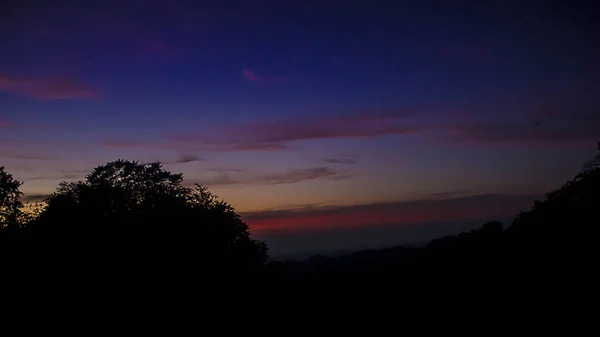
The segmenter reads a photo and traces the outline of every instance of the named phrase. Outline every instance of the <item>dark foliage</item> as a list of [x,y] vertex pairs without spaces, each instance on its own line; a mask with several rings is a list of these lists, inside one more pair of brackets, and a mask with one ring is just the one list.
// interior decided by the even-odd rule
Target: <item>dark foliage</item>
[[45,251],[35,258],[50,263],[58,261],[65,266],[79,265],[94,268],[120,268],[121,272],[144,272],[163,269],[175,272],[180,269],[190,274],[221,268],[233,272],[250,271],[262,267],[267,260],[267,248],[265,244],[251,239],[247,225],[229,204],[219,200],[203,186],[186,187],[182,185],[183,175],[168,172],[157,163],[148,164],[119,160],[95,168],[85,181],[70,183],[63,182],[46,201],[47,205],[36,219],[30,222],[20,233],[20,248],[29,243],[31,250],[26,253]]
[[594,269],[589,268],[595,261],[598,254],[595,242],[595,227],[600,225],[600,168],[585,171],[555,191],[548,193],[543,201],[535,201],[531,209],[520,213],[509,227],[504,230],[501,223],[495,221],[484,224],[480,229],[434,240],[424,247],[418,248],[397,247],[380,250],[369,250],[332,258],[317,256],[304,261],[290,261],[270,266],[273,274],[294,284],[309,284],[326,288],[328,293],[351,287],[352,291],[369,289],[369,293],[383,292],[387,296],[393,295],[408,296],[407,289],[425,289],[436,294],[481,291],[487,296],[500,295],[484,287],[493,284],[514,297],[517,291],[543,292],[553,288],[553,296],[590,289],[584,286],[593,280]]
[[[116,161],[96,168],[83,182],[61,184],[55,193],[49,197],[47,206],[37,218],[24,227],[16,226],[20,234],[9,236],[25,240],[4,240],[11,243],[17,242],[22,267],[22,256],[35,257],[28,260],[27,268],[43,275],[84,271],[102,280],[117,276],[124,280],[153,281],[154,285],[167,283],[172,287],[192,291],[199,288],[197,282],[218,279],[222,276],[248,272],[259,281],[253,288],[285,293],[285,300],[315,298],[307,295],[326,294],[352,295],[355,300],[367,298],[387,298],[392,295],[445,294],[475,295],[491,302],[517,298],[523,292],[545,296],[550,290],[554,299],[560,294],[573,294],[584,289],[585,282],[591,282],[597,248],[594,229],[600,222],[600,168],[590,167],[540,201],[535,201],[531,209],[520,213],[506,229],[497,221],[488,222],[477,230],[437,239],[420,248],[395,247],[381,250],[368,250],[337,257],[316,256],[305,261],[267,262],[267,245],[251,239],[248,228],[231,206],[221,201],[200,185],[190,188],[182,186],[182,176],[163,170],[159,164],[140,164],[136,162]],[[18,184],[7,178],[13,197],[5,200],[18,200]],[[240,278],[228,278],[239,282]]]
[[19,189],[22,183],[14,179],[11,174],[5,171],[4,167],[0,165],[0,229],[8,231],[20,226],[20,222],[21,212],[23,205],[20,200],[20,198],[23,194]]

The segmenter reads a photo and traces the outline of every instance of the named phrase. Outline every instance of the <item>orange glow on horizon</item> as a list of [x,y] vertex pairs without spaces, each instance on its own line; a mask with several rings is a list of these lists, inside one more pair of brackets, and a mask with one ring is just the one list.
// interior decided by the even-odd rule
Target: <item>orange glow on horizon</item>
[[355,209],[349,207],[345,210],[330,211],[324,210],[317,211],[293,212],[279,216],[260,218],[252,218],[245,220],[253,234],[289,233],[307,231],[346,229],[376,226],[409,226],[432,222],[456,221],[485,218],[491,220],[513,214],[505,209],[502,204],[478,205],[471,205],[468,201],[463,204],[438,205],[441,207],[430,208],[418,206],[411,210],[404,207],[394,208],[392,204],[388,209],[375,209],[367,207],[359,207]]

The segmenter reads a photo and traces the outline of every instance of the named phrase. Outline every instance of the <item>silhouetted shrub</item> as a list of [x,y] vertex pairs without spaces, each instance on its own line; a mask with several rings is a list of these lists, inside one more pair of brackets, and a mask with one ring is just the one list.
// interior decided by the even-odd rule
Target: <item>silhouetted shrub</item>
[[166,171],[159,163],[143,164],[133,161],[118,160],[95,168],[85,180],[71,183],[63,182],[47,200],[47,205],[36,220],[31,223],[28,229],[32,238],[41,245],[49,245],[57,249],[77,249],[75,253],[83,251],[97,259],[113,258],[117,259],[132,258],[137,265],[144,263],[155,266],[173,266],[181,263],[185,264],[194,263],[195,268],[214,267],[250,269],[262,266],[267,260],[267,248],[264,243],[251,239],[248,227],[232,207],[212,194],[203,186],[186,187],[182,184],[184,176]]

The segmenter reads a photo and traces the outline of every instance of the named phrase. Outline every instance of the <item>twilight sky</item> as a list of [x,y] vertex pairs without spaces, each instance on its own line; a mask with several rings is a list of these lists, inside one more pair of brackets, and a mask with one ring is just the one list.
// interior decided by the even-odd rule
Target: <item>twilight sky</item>
[[118,158],[163,162],[168,170],[184,173],[187,182],[204,184],[243,214],[256,237],[266,239],[276,254],[420,241],[495,219],[509,220],[535,199],[569,179],[593,153],[600,137],[599,90],[600,33],[592,2],[462,1],[191,1],[159,0],[19,1],[2,1],[0,12],[0,163],[23,184],[29,200],[52,192],[60,180],[81,180],[93,167]]

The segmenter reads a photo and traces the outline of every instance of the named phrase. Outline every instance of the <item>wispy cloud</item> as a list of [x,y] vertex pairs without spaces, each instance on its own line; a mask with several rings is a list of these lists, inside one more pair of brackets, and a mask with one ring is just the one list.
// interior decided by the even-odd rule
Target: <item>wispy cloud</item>
[[297,170],[291,170],[287,172],[279,174],[267,175],[262,179],[265,183],[270,184],[284,184],[300,182],[300,181],[313,180],[323,178],[328,178],[332,179],[335,177],[340,175],[340,172],[327,167],[316,167],[312,168]]
[[205,169],[205,171],[209,171],[223,173],[241,173],[248,172],[248,169],[240,168],[231,168],[217,167],[213,167],[215,168],[211,168]]
[[315,206],[251,212],[241,214],[254,232],[259,234],[285,232],[295,232],[381,226],[402,226],[417,225],[430,222],[478,219],[494,220],[498,218],[515,216],[520,210],[527,209],[536,197],[532,196],[509,195],[469,195],[471,196],[425,198],[416,200],[343,206]]
[[571,110],[543,107],[532,112],[527,120],[523,122],[458,125],[453,127],[451,138],[456,141],[465,142],[500,143],[533,144],[545,144],[583,142],[587,143],[597,141],[600,136],[600,118],[597,113],[591,113]]
[[121,149],[132,148],[152,150],[181,151],[194,152],[198,151],[211,152],[234,152],[257,151],[277,151],[291,148],[285,144],[271,143],[266,144],[254,143],[232,142],[219,142],[212,140],[207,137],[202,140],[195,141],[188,135],[183,136],[179,134],[176,136],[169,136],[166,140],[159,142],[128,141],[118,140],[105,140],[100,143],[103,147],[114,149]]
[[188,181],[188,183],[196,183],[207,186],[238,185],[271,185],[290,184],[313,180],[344,180],[356,176],[356,174],[347,170],[337,170],[327,167],[314,167],[310,168],[289,170],[284,172],[267,174],[256,173],[241,169],[228,169],[214,170],[218,175],[210,177]]
[[[106,140],[102,142],[102,146],[115,149],[126,148],[132,148],[192,152],[274,151],[289,150],[297,149],[295,142],[325,139],[350,139],[369,138],[392,135],[414,135],[426,131],[430,126],[417,123],[402,116],[391,113],[387,114],[375,113],[366,114],[324,116],[263,122],[237,125],[196,132],[177,131],[164,135],[161,141],[146,142],[142,141],[120,140]],[[326,162],[339,164],[344,163],[348,164],[352,163],[353,158],[329,158]]]
[[320,117],[309,119],[303,119],[285,120],[245,126],[237,130],[240,136],[249,141],[259,143],[270,143],[333,138],[367,138],[388,135],[402,135],[418,133],[424,129],[423,126],[407,124],[407,120],[392,116],[383,116],[357,115],[345,116],[324,117]]
[[15,123],[0,119],[0,128],[13,128],[17,125]]
[[127,140],[114,139],[112,140],[105,140],[101,142],[102,146],[113,149],[121,149],[134,148],[138,149],[161,150],[177,150],[188,151],[189,149],[187,146],[186,148],[173,146],[167,142],[160,142],[162,143],[155,142],[151,142]]
[[334,164],[354,164],[358,162],[356,159],[352,158],[327,158],[323,160],[327,163]]
[[255,73],[255,71],[249,68],[244,68],[241,72],[242,77],[253,83],[271,85],[286,84],[290,82],[290,80],[282,77],[270,77],[262,75],[260,76]]
[[272,151],[289,149],[290,147],[284,144],[280,143],[234,143],[229,146],[221,147],[220,146],[221,150],[228,151]]
[[205,161],[206,159],[201,157],[194,154],[187,153],[184,153],[180,154],[178,159],[173,160],[169,161],[161,161],[161,163],[169,165],[170,164],[181,164],[200,161]]
[[276,150],[289,149],[291,142],[323,139],[360,138],[369,138],[388,135],[405,135],[416,134],[426,130],[429,126],[411,123],[403,116],[391,114],[365,114],[326,116],[298,119],[292,119],[242,125],[224,128],[213,134],[205,132],[197,134],[180,132],[175,135],[168,136],[168,140],[182,144],[188,143],[197,145],[201,144],[212,145],[215,149],[234,150]]
[[99,97],[100,93],[82,80],[70,77],[30,77],[0,73],[0,90],[43,100],[74,99],[90,99]]
[[174,60],[180,53],[175,47],[160,40],[156,39],[152,39],[146,43],[141,46],[140,51],[141,56],[148,60],[156,60],[169,62]]
[[53,158],[45,157],[46,156],[31,155],[19,153],[0,151],[0,158],[12,159],[31,160],[54,160]]
[[44,180],[53,180],[60,181],[64,180],[81,179],[85,177],[85,174],[81,173],[74,173],[64,172],[64,173],[57,175],[47,175],[33,176],[24,178],[25,181]]
[[110,140],[106,140],[101,142],[104,147],[111,148],[130,148],[137,147],[141,144],[138,143],[127,141]]
[[187,163],[191,162],[207,160],[205,159],[193,154],[181,154],[179,159],[175,162],[178,163]]
[[242,70],[242,76],[248,80],[252,82],[259,82],[259,79],[252,69],[247,69],[247,68]]

